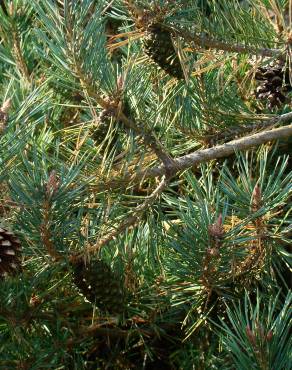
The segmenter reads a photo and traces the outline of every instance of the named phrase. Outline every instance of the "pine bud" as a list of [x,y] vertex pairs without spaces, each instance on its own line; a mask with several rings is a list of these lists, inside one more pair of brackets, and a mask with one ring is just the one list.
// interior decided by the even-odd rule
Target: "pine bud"
[[58,178],[57,174],[55,170],[54,170],[50,173],[46,186],[46,192],[48,197],[52,196],[58,189],[60,185],[60,181]]
[[253,191],[252,196],[252,211],[255,212],[259,210],[262,204],[262,197],[260,185],[256,184]]
[[4,113],[8,113],[9,109],[10,111],[11,105],[11,100],[10,98],[8,99],[3,103],[1,108],[0,110]]
[[224,237],[224,229],[222,223],[222,214],[220,213],[215,223],[210,225],[209,224],[208,231],[210,236],[214,238],[218,238],[219,239]]
[[30,299],[29,303],[31,307],[36,307],[42,303],[42,299],[38,296],[34,294],[33,293]]
[[208,247],[207,252],[211,257],[216,257],[220,255],[219,250],[216,248],[209,248]]
[[252,331],[249,326],[246,326],[246,333],[249,340],[252,345],[254,346],[256,345],[256,341],[254,333]]
[[269,333],[266,334],[266,339],[269,343],[271,341],[273,336],[273,332],[271,330],[267,332]]
[[123,76],[121,75],[119,75],[117,81],[117,93],[120,94],[123,90],[124,89],[124,85],[125,81]]

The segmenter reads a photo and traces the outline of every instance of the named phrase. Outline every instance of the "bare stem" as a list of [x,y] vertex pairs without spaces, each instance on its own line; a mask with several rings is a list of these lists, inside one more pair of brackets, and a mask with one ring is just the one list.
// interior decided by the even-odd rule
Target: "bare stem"
[[[201,163],[206,162],[211,160],[228,156],[236,152],[237,151],[246,150],[259,145],[278,139],[287,137],[292,136],[292,125],[287,126],[265,131],[242,138],[228,142],[228,143],[216,146],[215,147],[202,150],[174,159],[174,163],[175,167],[181,171],[197,165]],[[146,172],[151,177],[161,176],[163,169],[160,165],[159,167],[151,169]]]

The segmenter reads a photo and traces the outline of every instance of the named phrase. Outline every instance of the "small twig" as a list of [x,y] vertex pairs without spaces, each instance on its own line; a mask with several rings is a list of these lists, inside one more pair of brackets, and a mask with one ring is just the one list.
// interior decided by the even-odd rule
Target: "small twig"
[[[88,338],[90,336],[115,337],[113,338],[127,338],[133,335],[141,335],[149,337],[160,337],[160,333],[156,330],[152,329],[149,324],[147,327],[140,328],[136,327],[135,329],[131,329],[127,328],[123,329],[119,328],[115,323],[110,323],[112,325],[107,327],[103,327],[99,324],[94,324],[87,327],[83,327],[77,334],[74,338],[69,338],[67,345],[70,346],[74,344],[78,343],[84,339],[84,337]],[[159,326],[165,330],[169,329],[173,329],[174,325],[170,323],[161,323]],[[116,326],[111,326],[114,324]]]
[[123,232],[130,227],[135,225],[139,220],[141,216],[156,200],[163,191],[168,184],[168,180],[166,176],[163,176],[162,180],[157,187],[150,196],[146,197],[145,201],[134,209],[131,215],[126,218],[117,228],[112,231],[104,238],[98,240],[96,244],[88,247],[80,253],[76,255],[71,256],[69,260],[73,263],[77,263],[80,259],[84,258],[84,255],[94,253],[100,250],[104,246],[114,239]]
[[292,120],[292,112],[291,112],[269,119],[264,118],[259,120],[259,121],[252,124],[245,124],[237,126],[233,126],[226,129],[226,131],[221,132],[209,135],[208,134],[203,137],[203,141],[212,143],[221,140],[227,140],[234,139],[236,136],[246,134],[244,133],[249,133],[264,129],[268,129],[288,122]]
[[165,168],[168,168],[174,165],[173,159],[171,157],[166,151],[163,147],[163,145],[156,139],[153,136],[150,132],[147,133],[140,127],[134,122],[127,117],[122,111],[119,115],[119,119],[128,127],[141,136],[144,140],[145,144],[149,146],[157,156],[162,162],[164,164]]
[[123,330],[117,327],[113,328],[107,328],[101,327],[98,325],[94,326],[92,326],[80,332],[78,336],[76,338],[72,338],[68,339],[67,344],[69,346],[76,344],[83,341],[85,336],[86,337],[93,336],[98,336],[112,338],[125,338],[129,336],[129,332],[127,330]]
[[177,29],[163,25],[166,28],[171,32],[184,38],[186,41],[194,43],[204,49],[214,49],[237,53],[244,54],[260,55],[266,57],[279,57],[284,51],[280,49],[259,48],[252,46],[241,44],[234,44],[217,40],[210,38],[203,34],[199,36],[190,32],[185,30]]

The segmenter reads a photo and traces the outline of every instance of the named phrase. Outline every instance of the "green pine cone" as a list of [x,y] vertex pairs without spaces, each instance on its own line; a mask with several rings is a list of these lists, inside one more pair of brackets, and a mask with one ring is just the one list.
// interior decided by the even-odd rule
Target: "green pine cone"
[[101,260],[94,260],[86,264],[83,262],[73,265],[74,282],[81,292],[91,303],[95,303],[100,309],[112,313],[121,313],[124,308],[124,291],[121,283],[116,275],[106,263]]
[[178,79],[183,79],[184,77],[183,71],[181,66],[180,61],[173,46],[170,32],[164,29],[158,24],[152,24],[148,29],[146,36],[143,41],[145,53],[168,74]]

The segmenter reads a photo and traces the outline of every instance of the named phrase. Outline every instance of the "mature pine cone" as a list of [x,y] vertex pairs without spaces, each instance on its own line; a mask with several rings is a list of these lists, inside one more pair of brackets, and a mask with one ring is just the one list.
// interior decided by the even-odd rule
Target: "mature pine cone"
[[113,313],[122,313],[124,306],[124,291],[122,285],[119,280],[118,276],[116,276],[108,265],[101,260],[95,260],[85,264],[83,261],[73,265],[74,282],[84,296],[91,302],[96,304],[101,309]]
[[0,279],[3,279],[7,275],[12,275],[18,272],[21,268],[21,263],[20,259],[21,247],[19,239],[11,232],[3,228],[0,228]]
[[270,110],[276,107],[279,107],[287,101],[287,93],[292,90],[289,75],[289,68],[285,68],[285,65],[283,61],[276,61],[278,62],[271,63],[265,67],[259,67],[255,75],[255,79],[261,82],[260,83],[256,90],[255,95],[257,99],[262,100],[267,102],[267,106]]
[[159,24],[153,24],[148,27],[143,43],[144,45],[145,53],[157,64],[168,74],[178,79],[183,79],[184,77],[183,71],[180,62],[179,58],[176,52],[172,43],[171,34],[168,30],[163,29]]

